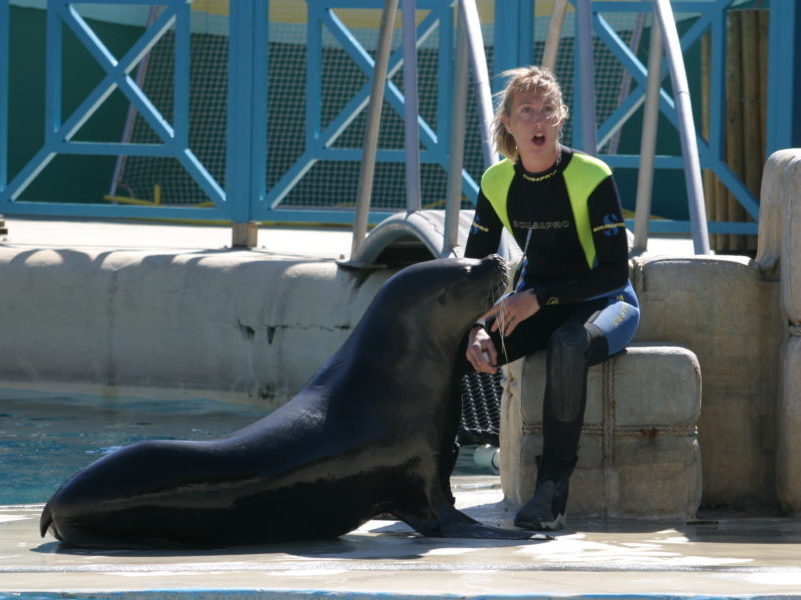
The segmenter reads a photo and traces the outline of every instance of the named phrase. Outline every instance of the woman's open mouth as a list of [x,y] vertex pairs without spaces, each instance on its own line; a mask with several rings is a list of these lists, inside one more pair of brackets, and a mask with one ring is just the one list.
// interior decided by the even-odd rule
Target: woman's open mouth
[[533,136],[532,141],[535,145],[544,145],[546,141],[546,139],[545,135],[541,133],[538,133]]

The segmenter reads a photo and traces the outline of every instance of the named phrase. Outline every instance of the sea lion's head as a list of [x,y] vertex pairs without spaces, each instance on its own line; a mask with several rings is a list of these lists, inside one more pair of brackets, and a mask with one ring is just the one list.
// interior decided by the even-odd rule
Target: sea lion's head
[[460,338],[475,320],[488,310],[504,291],[508,276],[508,268],[503,258],[497,255],[492,255],[482,259],[448,258],[422,262],[405,268],[394,275],[384,284],[374,304],[381,312],[395,320],[407,320],[409,324],[417,328],[423,327],[452,332]]

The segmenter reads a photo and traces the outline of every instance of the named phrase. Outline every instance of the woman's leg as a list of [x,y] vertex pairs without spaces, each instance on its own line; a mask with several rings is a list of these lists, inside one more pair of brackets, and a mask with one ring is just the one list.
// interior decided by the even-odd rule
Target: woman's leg
[[[513,334],[507,338],[502,338],[498,332],[491,332],[490,334],[498,354],[498,366],[502,365],[546,347],[551,332],[561,322],[561,318],[555,318],[555,311],[550,309],[541,311],[519,324]],[[462,379],[474,370],[465,355],[468,340],[466,336],[458,350],[451,392],[452,396],[450,406],[454,408],[453,422],[451,424],[454,432],[458,430],[458,426],[461,420],[462,399]],[[453,502],[455,501],[450,490],[450,476],[456,463],[460,447],[454,436],[447,434],[443,437],[443,445],[440,451],[439,466],[443,492]],[[492,319],[487,324],[487,332],[491,329]]]
[[518,526],[535,529],[557,529],[563,527],[570,477],[578,458],[578,448],[586,404],[586,385],[588,368],[621,351],[632,338],[637,326],[639,312],[636,306],[617,298],[586,303],[565,317],[565,322],[552,333],[547,346],[546,367],[546,387],[543,408],[543,453],[538,459],[538,473],[535,496],[520,510],[515,521]]

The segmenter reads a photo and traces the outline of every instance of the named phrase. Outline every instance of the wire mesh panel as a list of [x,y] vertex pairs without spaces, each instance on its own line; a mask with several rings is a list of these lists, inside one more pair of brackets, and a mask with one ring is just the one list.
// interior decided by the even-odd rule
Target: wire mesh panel
[[[383,2],[375,1],[370,8],[352,8],[366,4],[332,0],[270,0],[269,11],[267,146],[264,188],[270,219],[281,218],[281,208],[298,220],[294,211],[308,209],[352,211],[357,196],[372,72],[379,36]],[[450,99],[454,38],[454,6],[443,0],[419,0],[415,14],[418,42],[417,55],[422,207],[443,207],[446,193]],[[214,178],[225,185],[229,21],[230,0],[209,0],[192,2],[189,145]],[[388,83],[383,104],[371,204],[374,210],[394,211],[405,208],[405,170],[403,106],[402,14],[399,10],[392,37]],[[210,199],[174,158],[133,156],[119,157],[108,195],[159,203],[204,205]],[[601,131],[599,150],[604,155],[638,154],[637,122],[628,128],[623,120],[603,126],[636,88],[636,80],[598,35],[593,40],[597,123]],[[174,50],[172,30],[162,37],[132,74],[155,106],[165,114],[172,114]],[[593,1],[593,8],[614,36],[618,37],[632,55],[645,62],[651,16],[639,10],[621,11],[619,2]],[[568,105],[575,109],[575,12],[570,4],[563,25],[556,69]],[[483,171],[476,103],[472,87],[466,98],[465,172],[476,182]],[[496,0],[477,0],[488,65],[492,74],[497,34],[493,17]],[[542,55],[553,2],[537,2],[532,26],[534,43],[529,62],[537,63]],[[118,138],[127,143],[156,143],[157,135],[133,107]],[[153,20],[164,7],[141,5],[142,20]],[[565,123],[563,142],[574,146],[574,117]],[[476,188],[465,190],[464,207],[470,207]],[[496,75],[491,83],[494,90],[502,89],[504,82]],[[680,15],[688,23],[693,15]],[[664,134],[676,140],[675,131]]]
[[[319,0],[308,0],[305,14],[296,3],[271,2],[270,23],[270,93],[267,177],[268,200],[271,207],[292,208],[352,209],[357,195],[372,72],[379,37],[383,2],[376,2],[373,8],[345,8],[350,3]],[[453,10],[449,2],[419,1],[414,16],[417,29],[417,55],[422,207],[429,208],[444,205],[446,181],[447,133],[450,124],[443,112],[445,94],[442,83],[450,78]],[[372,203],[374,209],[399,210],[405,207],[403,80],[406,70],[402,62],[401,27],[405,15],[399,10],[392,37],[388,81],[381,116]],[[476,178],[482,170],[476,126],[469,133],[466,168]]]
[[[206,0],[192,3],[190,46],[190,60],[189,147],[221,187],[225,185],[226,150],[229,0]],[[209,198],[177,160],[163,157],[119,156],[111,182],[108,199],[118,201],[126,200],[151,202],[159,204],[204,205],[209,203]],[[173,115],[175,71],[175,33],[173,28],[160,39],[143,59],[132,75],[160,113]],[[125,124],[120,133],[120,141],[127,143],[157,143],[158,139],[143,116],[132,105],[127,114]],[[160,5],[144,6],[148,23],[154,21],[163,9]]]
[[[636,83],[617,55],[595,34],[592,49],[596,103],[596,121],[599,129],[636,87]],[[619,10],[620,3],[614,2],[616,10],[607,13],[604,0],[593,0],[592,8],[631,52],[647,63],[647,37],[650,31],[650,13],[634,10],[625,13]],[[576,23],[576,14],[571,3],[565,16],[560,38],[555,72],[561,84],[566,103],[575,111],[576,105],[575,89],[576,85],[575,59],[577,51],[575,39]],[[535,46],[533,54],[535,63],[542,58],[553,6],[553,1],[537,2],[538,10],[534,25]],[[610,134],[599,137],[598,152],[606,154],[616,154],[621,150],[621,128],[615,128]],[[563,142],[569,145],[576,145],[580,140],[574,136],[575,120],[572,116],[566,123],[563,132]],[[629,142],[639,144],[639,137],[631,136]],[[636,148],[630,144],[624,150],[636,153]]]

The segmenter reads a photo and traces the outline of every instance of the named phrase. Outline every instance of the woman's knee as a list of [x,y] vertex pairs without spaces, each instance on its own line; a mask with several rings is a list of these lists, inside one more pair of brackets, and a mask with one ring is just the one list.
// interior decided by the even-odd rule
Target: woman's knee
[[592,363],[590,351],[597,346],[599,341],[603,341],[603,332],[591,323],[569,323],[557,329],[551,336],[548,345],[549,356],[573,367],[585,363]]
[[583,409],[583,399],[588,362],[587,355],[592,337],[583,324],[574,323],[563,326],[553,333],[549,342],[547,360],[548,393],[546,400],[547,410],[558,422],[571,423],[578,419]]

